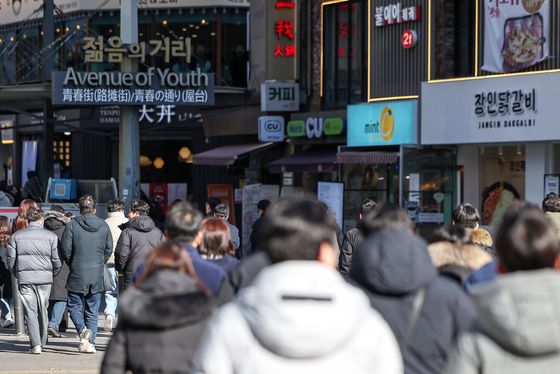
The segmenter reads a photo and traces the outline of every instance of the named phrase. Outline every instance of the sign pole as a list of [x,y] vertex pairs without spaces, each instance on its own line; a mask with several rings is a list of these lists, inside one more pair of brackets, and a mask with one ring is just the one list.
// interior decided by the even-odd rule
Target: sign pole
[[[140,138],[139,129],[138,112],[134,106],[122,106],[120,113],[119,138],[119,195],[128,205],[131,200],[139,197],[140,173],[139,158]],[[121,0],[120,22],[121,28],[121,39],[124,44],[138,43],[138,7],[137,0]],[[128,56],[124,56],[121,66],[121,72],[132,72],[137,70],[137,63]]]

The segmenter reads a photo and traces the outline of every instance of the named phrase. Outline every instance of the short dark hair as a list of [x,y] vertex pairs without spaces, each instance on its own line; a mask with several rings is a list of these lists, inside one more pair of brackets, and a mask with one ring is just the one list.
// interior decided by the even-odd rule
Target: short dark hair
[[471,235],[470,234],[470,230],[461,225],[449,225],[447,226],[440,227],[433,232],[430,238],[429,243],[442,242],[446,242],[451,243],[458,246],[469,244],[473,244]]
[[359,210],[359,214],[361,214],[363,218],[368,213],[377,207],[377,203],[373,200],[368,198],[365,198],[360,205]]
[[257,209],[261,210],[264,212],[267,210],[271,203],[269,200],[265,199],[261,200],[257,203]]
[[273,263],[290,260],[317,260],[319,246],[326,241],[334,245],[335,233],[335,221],[333,216],[327,213],[318,201],[296,198],[288,198],[271,205],[263,219],[259,231],[259,241],[263,250],[267,252]]
[[214,216],[220,218],[224,219],[228,219],[230,214],[230,209],[228,205],[224,203],[220,203],[214,208],[213,213],[214,211]]
[[119,212],[124,211],[125,205],[125,204],[122,200],[116,199],[112,200],[110,200],[107,204],[107,209],[109,213]]
[[133,200],[131,203],[131,210],[133,213],[137,213],[140,215],[148,215],[150,208],[149,204],[142,200]]
[[177,203],[171,208],[166,217],[164,226],[167,234],[171,237],[171,239],[177,242],[191,242],[195,240],[196,236],[200,230],[202,221],[202,214],[191,205],[190,203],[182,201],[182,202]]
[[96,208],[96,202],[93,196],[89,194],[88,194],[81,196],[78,202],[79,206],[80,214],[85,214],[94,213],[94,212]]
[[535,205],[524,202],[518,202],[513,204],[504,215],[496,236],[496,249],[501,263],[507,272],[553,268],[560,249],[560,239],[549,221],[541,210]]
[[547,194],[544,199],[542,203],[542,207],[543,211],[548,212],[560,212],[560,199],[557,194],[556,194],[552,192],[548,194]]
[[397,205],[390,203],[386,203],[379,205],[364,216],[360,229],[365,236],[366,236],[376,232],[388,229],[403,230],[414,230],[414,224],[410,219],[406,211],[405,211]]
[[40,220],[44,218],[45,216],[44,211],[40,209],[31,208],[27,210],[26,217],[28,221],[29,222],[35,222]]
[[481,217],[478,209],[471,204],[467,203],[462,203],[453,210],[452,215],[452,219],[454,224],[458,224],[462,225],[467,228],[474,228],[481,223]]
[[217,205],[221,204],[221,199],[217,197],[212,196],[208,198],[207,203],[212,211],[214,212],[215,209]]
[[65,213],[65,209],[62,206],[54,204],[50,206],[50,211],[54,211],[63,214]]

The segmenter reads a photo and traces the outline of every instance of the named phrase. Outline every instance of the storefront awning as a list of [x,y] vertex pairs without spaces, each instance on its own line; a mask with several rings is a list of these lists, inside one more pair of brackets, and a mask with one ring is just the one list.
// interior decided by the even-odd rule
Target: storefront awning
[[243,144],[222,146],[208,151],[193,155],[193,164],[198,165],[208,165],[227,166],[231,165],[242,155],[261,149],[271,146],[274,143],[253,143],[249,144]]
[[398,162],[399,155],[398,152],[341,152],[336,154],[336,162],[339,164],[393,164]]
[[325,172],[331,172],[337,170],[336,159],[336,152],[315,151],[313,152],[309,151],[307,152],[302,152],[281,158],[268,164],[269,171],[272,173],[295,172],[314,172],[318,173]]

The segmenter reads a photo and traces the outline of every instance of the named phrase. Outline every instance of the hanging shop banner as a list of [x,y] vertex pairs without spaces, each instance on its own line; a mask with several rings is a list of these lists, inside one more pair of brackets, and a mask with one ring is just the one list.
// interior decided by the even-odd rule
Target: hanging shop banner
[[81,72],[69,67],[67,71],[53,72],[52,77],[53,105],[190,105],[203,106],[214,105],[214,81],[215,77],[213,73],[203,73],[200,69],[186,73],[176,73],[167,68],[163,69],[159,68],[149,67],[146,72]]
[[209,184],[207,187],[207,197],[216,197],[220,199],[222,203],[227,204],[230,210],[230,213],[228,221],[235,226],[235,210],[233,190],[233,184]]
[[343,228],[344,200],[344,183],[334,182],[317,182],[317,196],[318,200],[324,203],[328,206],[329,211],[336,217],[336,221],[339,227]]
[[549,57],[550,0],[484,0],[485,9],[484,62],[482,69],[488,71],[497,73],[518,71],[537,64]]
[[285,122],[283,117],[279,116],[263,116],[259,117],[259,121],[258,136],[259,142],[283,142],[285,137],[284,131],[285,127]]
[[299,87],[299,83],[285,83],[267,82],[262,84],[261,85],[261,111],[266,112],[276,112],[295,111],[299,111],[300,104]]
[[418,140],[417,131],[418,122],[417,119],[417,100],[409,100],[407,101],[370,103],[348,106],[348,120],[347,145],[351,147],[391,145],[416,144]]
[[345,111],[326,111],[322,112],[296,113],[291,115],[291,119],[287,125],[287,136],[293,139],[301,139],[325,141],[337,143],[337,142],[344,143],[346,127],[346,115]]
[[268,0],[261,3],[266,13],[266,23],[263,22],[264,30],[258,30],[264,37],[266,41],[264,60],[266,67],[265,79],[275,79],[283,81],[293,80],[297,78],[299,52],[299,33],[298,16],[300,13],[299,0]]
[[543,73],[516,76],[469,80],[454,82],[422,83],[422,144],[463,144],[544,141],[560,140],[560,129],[558,125],[558,88],[560,84],[560,73]]
[[[43,0],[0,0],[0,25],[18,22],[31,18],[31,17],[39,19],[43,16],[42,8]],[[139,9],[146,9],[194,7],[249,7],[249,0],[138,0],[138,5]],[[62,13],[66,14],[72,12],[94,10],[98,11],[113,10],[119,10],[121,5],[119,0],[54,0],[54,4]]]

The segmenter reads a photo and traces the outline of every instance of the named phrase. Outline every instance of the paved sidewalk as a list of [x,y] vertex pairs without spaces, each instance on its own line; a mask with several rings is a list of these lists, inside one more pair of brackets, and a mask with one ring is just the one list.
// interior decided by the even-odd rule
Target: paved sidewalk
[[98,373],[111,334],[102,330],[102,320],[100,320],[100,326],[96,340],[96,347],[97,353],[93,354],[78,353],[78,341],[76,330],[72,326],[64,334],[66,338],[50,338],[41,355],[35,355],[29,354],[29,341],[27,335],[15,336],[13,328],[5,329],[0,328],[0,373],[22,374],[27,373],[33,374],[46,373]]

